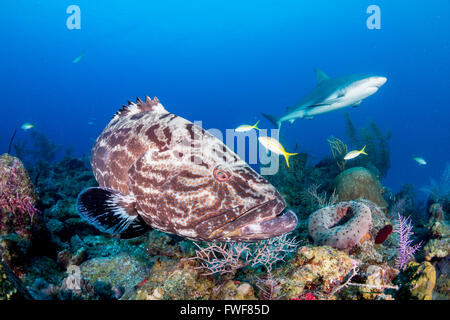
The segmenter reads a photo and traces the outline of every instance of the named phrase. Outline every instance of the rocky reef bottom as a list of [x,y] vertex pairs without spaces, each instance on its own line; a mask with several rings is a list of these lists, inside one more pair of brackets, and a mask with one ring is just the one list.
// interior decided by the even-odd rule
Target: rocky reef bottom
[[[398,232],[397,214],[402,210],[405,216],[411,208],[407,204],[413,198],[405,191],[401,196],[405,203],[401,209],[398,202],[383,198],[383,192],[378,181],[363,169],[353,168],[348,178],[342,172],[338,180],[341,196],[334,197],[325,189],[322,195],[314,188],[302,187],[306,192],[293,198],[292,188],[283,187],[272,181],[287,198],[288,205],[299,213],[299,226],[294,232],[279,239],[258,244],[240,244],[218,245],[198,243],[154,230],[138,238],[125,240],[99,232],[80,218],[75,207],[77,195],[84,188],[96,186],[96,182],[86,161],[68,156],[56,163],[39,162],[27,171],[17,158],[4,154],[0,159],[0,168],[3,172],[0,189],[7,202],[0,202],[0,299],[13,300],[170,300],[186,299],[243,300],[448,300],[450,295],[448,274],[449,232],[446,208],[442,201],[429,201],[427,219],[422,221],[414,220],[414,234],[407,238],[409,247],[416,243],[418,248],[398,264],[402,237]],[[369,188],[365,182],[361,195],[353,185],[350,193],[341,183],[345,177],[347,185],[352,184],[351,179],[365,179],[374,185]],[[322,175],[325,185],[332,185],[328,170],[319,167],[311,169],[316,178]],[[294,160],[290,170],[295,170],[298,160]],[[11,185],[18,186],[12,195]]]

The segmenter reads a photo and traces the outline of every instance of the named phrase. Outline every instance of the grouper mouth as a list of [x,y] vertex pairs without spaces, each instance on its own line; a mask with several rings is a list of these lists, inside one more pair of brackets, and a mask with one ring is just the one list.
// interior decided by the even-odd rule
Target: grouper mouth
[[296,228],[298,221],[297,215],[293,211],[285,209],[285,202],[276,198],[259,205],[250,209],[234,220],[217,229],[208,237],[210,241],[235,241],[252,242],[272,238],[292,231]]

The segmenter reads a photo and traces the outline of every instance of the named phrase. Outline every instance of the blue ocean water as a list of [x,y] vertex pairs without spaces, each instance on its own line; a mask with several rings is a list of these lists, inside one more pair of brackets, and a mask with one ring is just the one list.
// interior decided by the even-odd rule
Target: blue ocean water
[[[422,1],[353,0],[281,1],[152,1],[72,0],[68,1],[2,0],[0,4],[0,82],[1,104],[0,149],[6,152],[11,134],[18,128],[17,139],[26,139],[30,132],[19,129],[23,123],[30,123],[56,143],[73,149],[76,156],[89,153],[93,142],[121,105],[136,97],[157,96],[167,110],[192,121],[201,121],[206,129],[217,128],[222,130],[261,120],[260,127],[271,128],[271,124],[261,117],[260,112],[280,115],[316,85],[314,68],[320,68],[331,76],[359,73],[373,73],[386,76],[388,81],[377,93],[363,101],[359,108],[348,108],[319,116],[312,120],[298,120],[291,126],[284,125],[282,130],[287,142],[285,147],[292,150],[296,144],[311,155],[312,165],[330,153],[327,139],[331,134],[346,141],[344,115],[347,111],[357,127],[365,126],[371,118],[384,130],[392,129],[391,152],[391,169],[383,183],[396,191],[407,182],[419,187],[429,183],[431,177],[438,177],[450,157],[450,92],[449,88],[450,26],[450,2],[446,0]],[[381,29],[369,30],[366,25],[369,5],[378,5],[381,11]],[[70,5],[78,5],[81,13],[81,29],[67,29],[66,21],[70,15],[65,12]],[[421,167],[411,159],[420,155],[429,163]],[[72,61],[83,53],[78,64]]]

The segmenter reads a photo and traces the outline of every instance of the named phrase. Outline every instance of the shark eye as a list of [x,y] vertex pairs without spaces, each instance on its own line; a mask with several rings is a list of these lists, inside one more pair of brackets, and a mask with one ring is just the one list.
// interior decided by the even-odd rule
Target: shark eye
[[230,174],[224,170],[220,169],[221,168],[216,168],[213,173],[215,179],[222,182],[228,180],[230,178]]

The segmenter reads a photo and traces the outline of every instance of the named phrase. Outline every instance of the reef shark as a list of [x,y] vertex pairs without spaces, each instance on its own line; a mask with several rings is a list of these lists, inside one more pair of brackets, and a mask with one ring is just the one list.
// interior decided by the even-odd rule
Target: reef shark
[[293,107],[288,107],[286,114],[280,117],[269,115],[263,113],[261,114],[279,128],[282,122],[287,121],[292,123],[297,119],[313,119],[314,116],[326,113],[349,106],[358,107],[362,100],[374,94],[388,79],[381,76],[357,74],[331,78],[319,69],[315,69],[317,84],[314,89],[307,94]]

